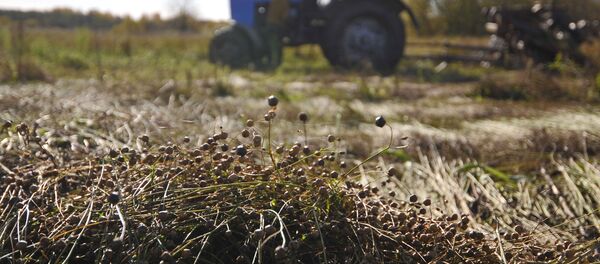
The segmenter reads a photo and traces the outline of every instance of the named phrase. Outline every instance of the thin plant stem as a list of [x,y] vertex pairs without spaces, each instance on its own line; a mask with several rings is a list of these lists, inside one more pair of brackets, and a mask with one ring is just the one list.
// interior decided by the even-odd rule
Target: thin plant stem
[[342,177],[346,177],[361,166],[368,162],[374,158],[379,156],[392,147],[393,139],[393,130],[391,126],[387,125],[388,128],[389,126],[390,132],[390,140],[388,145],[387,146],[376,153],[372,155],[358,164],[342,175]]
[[274,170],[277,166],[276,167],[276,162],[272,151],[271,136],[271,128],[272,122],[270,119],[268,122],[268,152],[273,165]]
[[308,138],[307,131],[306,122],[303,122],[303,134],[304,136],[305,146],[308,146]]

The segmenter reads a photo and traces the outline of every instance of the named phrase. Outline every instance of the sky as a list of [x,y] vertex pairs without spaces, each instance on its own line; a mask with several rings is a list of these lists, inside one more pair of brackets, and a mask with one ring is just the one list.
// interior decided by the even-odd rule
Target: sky
[[144,14],[148,14],[159,13],[163,16],[171,16],[174,12],[174,3],[190,2],[197,16],[204,19],[217,20],[229,19],[229,0],[0,0],[0,9],[35,10],[49,10],[58,7],[67,7],[82,11],[97,10],[106,12],[106,11],[119,15],[129,15],[135,18],[139,18]]

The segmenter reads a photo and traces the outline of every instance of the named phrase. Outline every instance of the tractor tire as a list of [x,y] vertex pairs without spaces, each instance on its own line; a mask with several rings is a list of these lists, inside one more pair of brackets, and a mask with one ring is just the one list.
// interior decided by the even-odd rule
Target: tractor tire
[[361,1],[355,2],[347,1],[338,3],[334,9],[338,10],[328,23],[321,46],[324,55],[332,66],[347,69],[354,69],[359,70],[372,69],[384,76],[393,73],[399,61],[403,55],[406,42],[404,22],[398,16],[398,12],[391,11],[383,2],[373,1]]
[[251,41],[245,33],[233,26],[220,29],[215,33],[215,37],[211,41],[209,47],[209,61],[214,64],[230,66],[228,67],[235,69],[248,68],[253,62],[253,50]]

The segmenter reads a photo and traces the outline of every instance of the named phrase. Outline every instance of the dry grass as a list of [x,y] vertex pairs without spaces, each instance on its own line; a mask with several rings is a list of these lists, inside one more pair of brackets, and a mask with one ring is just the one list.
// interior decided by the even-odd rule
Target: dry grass
[[[488,263],[534,261],[595,261],[599,256],[590,250],[598,234],[597,190],[600,186],[596,164],[556,164],[566,183],[560,190],[547,175],[547,185],[534,186],[525,180],[504,179],[504,185],[499,185],[499,174],[490,169],[474,167],[459,161],[447,162],[439,156],[420,156],[419,163],[403,163],[394,171],[381,158],[377,167],[365,163],[342,165],[346,157],[340,154],[335,143],[311,143],[312,151],[303,151],[301,142],[279,150],[273,150],[270,131],[276,119],[245,128],[253,131],[253,139],[246,139],[243,133],[221,130],[195,143],[187,136],[181,144],[159,144],[162,140],[128,133],[130,141],[118,150],[107,140],[115,135],[91,134],[88,129],[99,123],[93,121],[69,123],[63,131],[34,125],[4,123],[2,146],[2,209],[1,258],[33,262],[40,260],[55,262],[61,261],[142,262],[190,263],[195,261],[251,263],[429,262],[434,261]],[[540,195],[549,191],[555,196],[549,199]],[[278,113],[275,107],[268,113]]]
[[[383,100],[371,102],[335,100],[331,95],[312,96],[323,92],[313,87],[326,84],[339,93],[353,88],[346,84],[300,83],[264,86],[239,77],[220,80],[230,95],[213,97],[216,81],[196,81],[190,86],[175,81],[165,82],[156,87],[112,81],[61,80],[54,84],[33,84],[0,86],[1,118],[21,121],[40,137],[43,149],[31,142],[12,125],[1,142],[2,183],[6,185],[2,217],[7,220],[30,213],[26,233],[15,232],[15,225],[24,221],[4,221],[4,257],[38,258],[44,254],[53,260],[118,259],[126,261],[141,259],[189,260],[188,254],[209,260],[230,262],[239,256],[250,259],[261,256],[266,263],[275,258],[276,247],[284,244],[286,257],[310,263],[347,260],[418,261],[428,260],[502,262],[500,245],[508,261],[543,260],[560,262],[594,260],[598,236],[599,165],[594,161],[599,142],[593,132],[599,130],[596,111],[567,106],[561,110],[549,111],[543,105],[531,112],[532,105],[507,104],[511,109],[501,110],[464,96],[471,89],[452,85],[425,92],[411,100]],[[320,160],[315,156],[307,156],[308,163],[295,163],[287,169],[273,170],[268,150],[254,149],[249,140],[242,137],[243,121],[249,118],[261,120],[266,108],[262,94],[279,93],[281,101],[270,135],[271,145],[291,148],[293,142],[308,141],[313,150],[344,152],[322,168],[311,163]],[[397,134],[409,136],[408,140],[395,139],[393,147],[408,143],[405,153],[385,154],[375,162],[364,164],[342,180],[328,177],[333,170],[342,175],[349,170],[338,163],[343,160],[350,167],[377,148],[388,144],[389,131],[364,123],[379,113],[385,114]],[[235,159],[217,174],[220,159],[212,161],[217,152],[235,157],[231,152],[218,150],[224,142],[231,148],[244,143],[252,152],[251,159]],[[521,167],[526,176],[510,175],[487,166],[501,158],[513,162],[518,159],[532,163]],[[222,130],[230,134],[214,148],[201,151],[202,161],[189,163],[199,156],[193,153]],[[270,223],[277,228],[284,226],[286,231],[262,238],[268,241],[259,248],[254,234]],[[105,196],[113,190],[121,191],[122,200],[118,203],[128,231],[122,236],[123,223]],[[388,91],[407,86],[419,90],[426,89],[413,84],[374,79],[374,83]],[[457,228],[450,240],[440,238],[461,221],[444,219],[454,214],[461,215],[469,223],[466,229]],[[433,200],[424,215],[418,215],[422,203],[405,203],[412,194]],[[296,176],[301,167],[310,181],[321,179],[323,185],[301,184]],[[257,122],[253,130],[267,140],[268,122]],[[458,124],[438,127],[422,123],[436,119],[448,119]],[[308,112],[307,136],[296,116],[299,111]],[[142,223],[157,239],[131,232]],[[409,216],[414,214],[416,223],[399,226],[401,214]],[[43,233],[57,247],[40,248]],[[386,170],[393,166],[399,171],[398,176],[388,177]],[[18,247],[17,234],[25,236],[26,248]],[[55,224],[37,225],[41,214]],[[148,134],[152,145],[146,145],[137,136]],[[274,156],[279,162],[292,156],[284,152]],[[342,140],[329,144],[326,139],[329,133]],[[470,231],[482,232],[485,243],[474,243],[479,235]],[[302,250],[293,249],[289,241],[300,241]],[[522,153],[534,153],[538,159],[524,159]],[[236,166],[242,169],[235,174],[242,177],[229,179]],[[232,239],[223,238],[227,230],[234,230]],[[178,151],[174,155],[164,152],[170,146]],[[346,188],[345,180],[361,183]],[[191,143],[179,144],[184,136],[188,136]],[[200,227],[192,218],[205,219]],[[165,231],[169,226],[176,227],[174,234]],[[9,196],[18,198],[11,208]],[[366,193],[371,193],[364,200],[356,197]],[[236,211],[233,207],[246,208],[244,213]],[[115,149],[118,156],[105,156]],[[446,233],[437,233],[434,223]],[[156,176],[157,169],[163,170],[163,176]],[[87,248],[99,249],[86,255]],[[146,159],[158,156],[154,163]],[[27,191],[35,184],[37,191]],[[114,169],[106,172],[108,164]]]
[[23,82],[30,81],[34,81],[51,82],[53,79],[43,68],[39,66],[39,64],[29,59],[25,59],[16,65],[16,79]]
[[403,165],[406,171],[403,180],[397,183],[407,196],[418,190],[417,194],[437,198],[433,200],[446,201],[439,206],[446,212],[471,212],[474,222],[491,232],[489,222],[495,219],[499,221],[502,232],[507,233],[514,232],[512,226],[518,223],[530,230],[538,230],[536,239],[557,242],[566,239],[594,238],[599,227],[598,194],[598,173],[599,165],[581,158],[555,162],[541,172],[538,179],[531,179],[515,176],[508,179],[509,185],[497,171],[489,171],[483,167],[475,167],[463,161],[448,161],[435,154],[430,156],[420,155],[418,162],[408,162]]
[[[278,144],[288,141],[303,141],[302,127],[294,121],[297,113],[303,110],[315,119],[308,125],[310,141],[323,141],[318,135],[337,134],[345,141],[341,146],[351,154],[366,156],[376,147],[385,144],[385,137],[365,123],[378,114],[384,114],[399,132],[410,137],[407,153],[415,158],[419,151],[438,151],[448,158],[473,159],[498,166],[521,167],[521,173],[536,171],[554,154],[564,158],[574,157],[585,152],[594,158],[598,153],[597,112],[594,107],[540,103],[482,102],[463,96],[470,88],[466,85],[434,88],[421,99],[405,101],[401,99],[367,102],[351,99],[347,101],[332,97],[345,92],[343,86],[336,87],[331,95],[319,95],[319,83],[306,83],[307,89],[296,90],[288,85],[261,86],[253,81],[237,81],[239,85],[224,81],[231,96],[213,97],[214,82],[197,81],[188,89],[184,83],[167,81],[154,87],[115,81],[99,82],[79,80],[63,81],[52,84],[0,86],[2,118],[39,123],[43,126],[52,127],[69,125],[70,129],[103,135],[108,147],[119,147],[134,141],[132,133],[144,133],[163,141],[174,141],[192,131],[192,142],[199,142],[220,127],[231,131],[240,129],[240,122],[249,117],[260,117],[262,100],[254,95],[277,94],[286,102],[286,107],[279,110],[280,125],[273,129],[273,140]],[[400,87],[414,85],[400,83]]]
[[560,75],[552,74],[535,69],[515,73],[502,73],[489,76],[480,82],[474,90],[475,95],[487,98],[502,100],[521,100],[538,101],[543,100],[555,102],[558,101],[590,101],[597,100],[598,96],[597,92],[594,86],[593,80],[588,77],[581,76],[581,73],[574,73],[577,77],[561,77]]

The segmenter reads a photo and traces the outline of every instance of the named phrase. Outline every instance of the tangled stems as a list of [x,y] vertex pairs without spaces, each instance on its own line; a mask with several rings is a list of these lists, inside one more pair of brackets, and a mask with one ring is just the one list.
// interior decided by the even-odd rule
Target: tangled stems
[[[270,263],[292,261],[307,263],[333,262],[364,263],[398,262],[425,263],[440,261],[451,263],[466,262],[490,263],[525,262],[530,260],[564,262],[584,262],[597,259],[590,250],[596,241],[576,241],[560,244],[561,250],[555,250],[552,244],[538,243],[533,237],[540,233],[519,226],[497,225],[495,237],[492,229],[479,232],[479,223],[470,224],[471,215],[447,214],[433,207],[430,198],[420,202],[415,194],[406,202],[392,191],[400,182],[399,171],[387,174],[389,193],[379,192],[377,183],[361,184],[339,175],[354,175],[386,150],[395,149],[399,139],[391,131],[389,145],[381,144],[375,154],[363,161],[359,160],[348,167],[332,154],[344,154],[330,148],[337,149],[332,135],[326,141],[334,144],[325,148],[316,141],[310,144],[317,150],[300,152],[300,143],[289,149],[277,149],[277,142],[268,142],[279,167],[272,168],[270,162],[261,160],[267,149],[247,152],[245,144],[233,152],[228,148],[218,148],[219,144],[238,142],[221,136],[206,141],[207,148],[172,144],[154,147],[140,155],[121,149],[121,154],[92,156],[86,153],[65,151],[69,161],[59,160],[59,168],[53,168],[49,160],[24,165],[10,164],[15,173],[1,178],[0,219],[7,220],[0,225],[1,262],[8,258],[24,262],[38,259],[44,262],[120,263],[137,261],[199,263]],[[17,222],[14,208],[26,206],[31,201],[29,218],[23,208]],[[267,147],[259,134],[255,133],[254,147]],[[23,240],[17,249],[11,230],[24,230],[16,234],[16,240]],[[375,125],[380,128],[386,125],[382,118],[377,118]],[[99,190],[114,190],[106,196],[98,197]],[[27,228],[22,227],[25,216],[31,221]],[[12,153],[22,159],[22,151],[13,149]],[[520,220],[509,216],[514,223]],[[299,119],[305,123],[306,115]]]
[[386,124],[386,125],[390,130],[390,140],[388,145],[384,148],[369,157],[353,167],[348,171],[341,176],[345,177],[349,175],[361,166],[368,162],[374,158],[379,156],[385,152],[386,151],[392,148],[393,140],[393,129],[390,125]]
[[260,245],[261,248],[271,239],[277,236],[277,235],[281,235],[282,241],[281,247],[285,247],[287,242],[284,232],[284,223],[279,213],[271,209],[267,209],[266,212],[270,212],[274,214],[279,222],[280,226],[279,230],[276,232],[272,234],[261,242]]
[[115,205],[117,212],[118,215],[121,223],[122,224],[122,228],[121,233],[119,237],[120,240],[124,240],[126,232],[127,224],[124,218],[124,216],[120,209],[119,205]]

